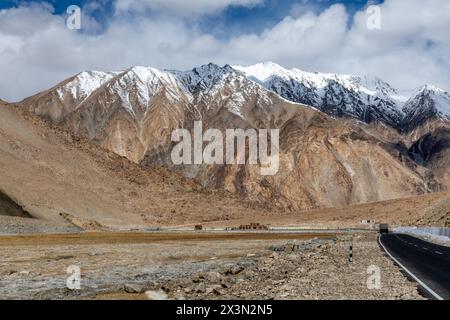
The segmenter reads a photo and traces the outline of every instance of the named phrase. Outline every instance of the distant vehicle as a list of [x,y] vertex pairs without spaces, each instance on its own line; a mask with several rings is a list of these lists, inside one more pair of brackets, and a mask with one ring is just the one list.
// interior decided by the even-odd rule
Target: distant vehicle
[[382,223],[379,226],[379,230],[380,234],[388,234],[389,232],[389,228],[388,224]]
[[195,228],[193,228],[197,231],[203,230],[203,226],[201,225],[195,225]]

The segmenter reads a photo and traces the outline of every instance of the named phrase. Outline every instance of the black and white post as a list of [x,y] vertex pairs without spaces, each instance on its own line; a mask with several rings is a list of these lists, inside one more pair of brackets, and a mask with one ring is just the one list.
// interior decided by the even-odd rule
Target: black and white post
[[353,239],[351,239],[349,245],[349,262],[352,263],[353,261]]

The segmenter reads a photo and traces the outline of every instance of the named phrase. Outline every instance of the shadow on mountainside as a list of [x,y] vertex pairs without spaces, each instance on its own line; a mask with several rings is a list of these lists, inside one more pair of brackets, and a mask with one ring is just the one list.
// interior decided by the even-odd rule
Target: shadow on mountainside
[[32,218],[33,217],[18,204],[7,195],[0,190],[0,216],[11,216],[28,218]]

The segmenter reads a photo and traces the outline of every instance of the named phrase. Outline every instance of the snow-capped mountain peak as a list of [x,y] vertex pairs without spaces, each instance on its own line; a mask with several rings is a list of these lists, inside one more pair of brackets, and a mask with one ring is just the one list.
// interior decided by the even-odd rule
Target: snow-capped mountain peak
[[446,93],[446,91],[434,85],[430,84],[425,84],[425,85],[417,89],[417,92],[430,91],[430,92],[439,93]]
[[250,80],[241,72],[228,65],[222,67],[212,63],[200,66],[188,71],[169,71],[182,83],[182,87],[192,96],[194,105],[201,105],[207,110],[213,109],[219,105],[236,115],[243,118],[241,110],[248,100],[256,96],[258,99],[267,101],[270,100],[267,90],[255,81]]
[[78,74],[57,89],[57,92],[62,101],[66,93],[70,93],[72,98],[76,101],[80,102],[86,98],[96,90],[104,84],[120,73],[116,72],[87,71],[85,71]]
[[[56,86],[55,97],[60,104],[67,105],[64,112],[71,112],[86,102],[97,92],[107,91],[107,96],[115,96],[123,107],[132,115],[147,111],[155,97],[162,97],[170,103],[181,100],[186,101],[191,108],[197,108],[197,104],[202,103],[207,110],[212,101],[229,100],[229,109],[237,114],[248,97],[256,95],[262,99],[270,100],[267,90],[272,91],[288,101],[309,106],[336,117],[349,117],[368,123],[378,120],[402,131],[410,129],[431,117],[442,117],[450,120],[450,95],[442,89],[429,84],[417,89],[411,98],[405,97],[387,83],[377,77],[329,73],[309,72],[298,69],[287,69],[273,62],[266,62],[248,66],[234,66],[226,65],[222,67],[212,63],[200,66],[188,71],[159,70],[151,67],[135,66],[120,72],[84,71]],[[53,118],[58,119],[64,118],[64,113],[54,113]],[[46,108],[43,101],[42,109]]]
[[244,74],[249,78],[261,84],[266,88],[275,92],[284,98],[290,101],[309,105],[332,115],[353,117],[365,122],[370,122],[374,120],[379,120],[394,126],[398,125],[403,117],[397,93],[390,85],[377,78],[367,77],[361,77],[343,74],[308,72],[298,69],[286,69],[272,62],[268,62],[246,67],[238,66],[233,67]]
[[210,89],[219,81],[226,75],[235,71],[228,65],[221,67],[212,63],[208,63],[210,64],[200,66],[188,71],[183,71],[167,70],[167,72],[175,76],[183,85],[186,90],[192,93],[197,91],[201,91]]
[[289,80],[300,81],[311,87],[320,88],[326,87],[330,81],[336,82],[350,90],[359,90],[367,93],[374,94],[377,92],[383,92],[387,94],[397,94],[396,90],[392,88],[389,84],[376,77],[371,77],[367,76],[361,77],[345,74],[311,72],[307,72],[296,68],[291,69],[287,69],[273,62],[265,62],[245,67],[243,66],[233,66],[233,68],[243,73],[248,77],[262,83],[270,81],[272,77],[277,77]]
[[437,117],[445,118],[450,120],[450,95],[445,91],[433,85],[428,84],[419,88],[405,104],[403,108],[405,115],[405,123],[407,123],[408,127],[412,127],[416,126],[430,118]]
[[275,63],[271,62],[264,62],[253,65],[245,67],[246,66],[231,66],[236,70],[240,71],[250,78],[252,78],[260,82],[263,82],[273,76],[283,76],[290,77],[290,70],[288,70]]

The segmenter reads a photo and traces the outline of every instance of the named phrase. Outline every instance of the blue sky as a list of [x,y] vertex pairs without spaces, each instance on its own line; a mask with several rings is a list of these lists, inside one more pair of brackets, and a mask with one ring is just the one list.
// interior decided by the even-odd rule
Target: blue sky
[[[237,18],[237,19],[249,17],[253,14],[266,17],[283,17],[290,10],[293,5],[305,3],[305,1],[299,0],[269,0],[271,1],[266,1],[264,5],[256,6],[250,9],[243,9],[235,6],[228,8],[227,15],[232,19]],[[53,5],[57,14],[64,12],[68,6],[73,4],[81,6],[92,1],[93,0],[47,0],[43,1],[39,0],[2,0],[0,4],[0,8],[9,8],[17,6],[21,4],[35,2],[40,3],[46,2]],[[366,5],[367,1],[361,0],[324,0],[320,1],[310,1],[315,3],[320,7],[324,7],[334,3],[343,3],[349,7],[358,9]],[[104,8],[108,8],[111,9],[113,1],[106,0],[101,2]],[[232,17],[235,12],[236,16]]]
[[[221,65],[249,65],[270,60],[287,68],[296,68],[311,71],[377,76],[403,91],[409,91],[428,83],[450,91],[450,1],[446,0],[270,0],[53,0],[41,1],[1,0],[0,5],[0,72],[10,76],[0,78],[0,99],[16,101],[50,87],[82,70],[123,70],[134,65],[152,66],[156,68],[185,70],[211,62]],[[66,8],[74,3],[82,8],[82,30],[71,30],[66,27]],[[379,27],[371,28],[368,21],[375,16],[366,9],[374,4],[378,10]]]

